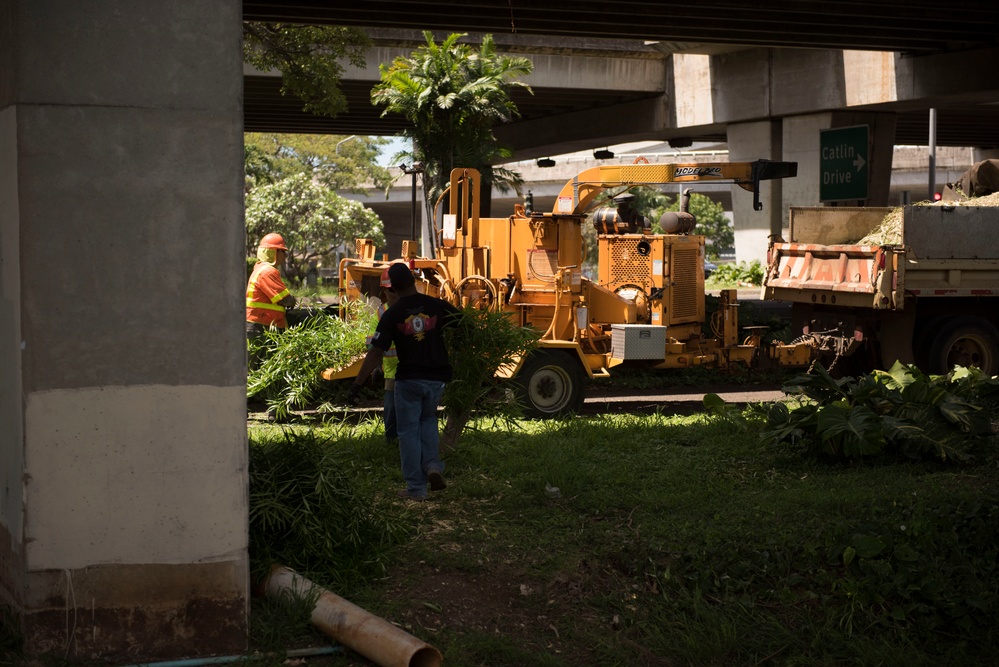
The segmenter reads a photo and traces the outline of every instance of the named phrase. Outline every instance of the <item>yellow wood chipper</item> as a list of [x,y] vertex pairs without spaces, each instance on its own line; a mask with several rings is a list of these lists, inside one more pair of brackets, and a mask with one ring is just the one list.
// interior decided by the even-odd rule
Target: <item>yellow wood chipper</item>
[[[370,240],[358,239],[355,257],[340,262],[340,295],[343,302],[378,295],[380,275],[391,262],[405,261],[417,275],[419,290],[448,300],[458,306],[503,310],[520,325],[536,328],[540,337],[539,348],[501,368],[500,374],[514,382],[528,415],[546,417],[580,410],[587,378],[609,376],[610,370],[622,364],[657,369],[751,364],[759,356],[760,338],[756,333],[740,339],[735,290],[722,291],[719,309],[710,317],[710,336],[705,335],[704,236],[692,234],[696,222],[687,211],[665,213],[659,225],[669,233],[653,233],[651,224],[627,206],[628,189],[640,185],[728,181],[754,193],[754,206],[759,209],[759,181],[795,176],[796,163],[759,160],[754,162],[599,166],[580,173],[561,189],[552,212],[532,212],[517,204],[512,215],[502,218],[479,217],[480,174],[474,169],[453,169],[447,193],[449,206],[434,234],[434,257],[420,257],[414,241],[404,241],[401,256],[391,260],[376,259],[376,248]],[[583,226],[590,218],[598,237],[598,270],[594,280],[583,275],[585,252]],[[780,364],[805,365],[809,360],[808,348],[782,346]],[[599,193],[614,193],[619,206],[590,210]],[[356,366],[325,371],[327,380],[355,376]]]

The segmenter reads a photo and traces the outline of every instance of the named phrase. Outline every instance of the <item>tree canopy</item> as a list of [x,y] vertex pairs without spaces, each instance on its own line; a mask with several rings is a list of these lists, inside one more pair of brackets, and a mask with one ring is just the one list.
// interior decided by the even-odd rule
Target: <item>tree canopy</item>
[[460,41],[466,34],[452,33],[438,45],[430,31],[424,31],[426,43],[407,57],[398,57],[389,65],[380,65],[381,81],[372,91],[372,103],[385,106],[382,116],[392,113],[402,114],[413,126],[403,133],[413,140],[412,161],[423,163],[425,193],[428,202],[433,202],[446,189],[451,170],[457,167],[476,168],[482,173],[484,215],[488,212],[489,185],[495,184],[502,189],[517,188],[524,181],[511,171],[493,165],[496,161],[509,156],[510,152],[499,145],[492,128],[497,124],[508,122],[520,114],[509,93],[516,87],[530,91],[528,84],[516,79],[531,73],[533,65],[528,58],[499,55],[491,35],[485,35],[478,47]]
[[261,237],[270,232],[281,233],[289,249],[286,270],[290,278],[300,279],[305,275],[310,262],[325,258],[335,263],[339,255],[346,255],[356,238],[371,238],[378,244],[384,244],[383,224],[375,213],[358,202],[346,199],[314,180],[307,173],[298,173],[274,182],[253,188],[246,196],[246,220],[247,248],[255,248]]
[[386,139],[377,137],[272,133],[247,133],[244,138],[247,161],[245,167],[249,186],[271,182],[296,174],[309,174],[319,182],[334,190],[346,190],[359,193],[372,186],[383,190],[392,183],[392,173],[377,164],[380,147],[388,143]]
[[282,93],[300,98],[304,104],[304,110],[318,115],[335,116],[347,109],[347,100],[339,86],[344,70],[342,62],[345,58],[354,66],[361,67],[365,66],[364,51],[371,43],[362,29],[336,26],[316,26],[244,21],[243,26],[243,61],[262,71],[279,70],[282,74]]

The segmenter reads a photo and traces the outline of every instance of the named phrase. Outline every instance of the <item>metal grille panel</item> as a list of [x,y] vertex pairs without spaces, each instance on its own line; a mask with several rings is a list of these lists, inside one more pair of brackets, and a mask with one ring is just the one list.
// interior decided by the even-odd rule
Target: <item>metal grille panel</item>
[[610,243],[611,257],[611,287],[624,283],[632,284],[637,283],[642,284],[646,282],[650,271],[650,264],[648,256],[643,256],[638,253],[638,239],[615,239]]
[[681,321],[686,318],[697,317],[698,313],[698,292],[697,287],[698,247],[687,249],[675,248],[673,254],[673,261],[672,314],[671,321],[676,322]]
[[672,181],[672,173],[673,165],[646,165],[626,166],[621,169],[622,179],[626,182],[664,183]]

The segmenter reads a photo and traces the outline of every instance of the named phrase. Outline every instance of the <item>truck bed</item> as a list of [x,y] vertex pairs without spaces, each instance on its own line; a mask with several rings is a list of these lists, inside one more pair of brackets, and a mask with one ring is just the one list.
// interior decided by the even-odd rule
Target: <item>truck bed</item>
[[904,309],[906,296],[978,296],[999,295],[999,207],[935,206],[905,206],[899,238],[880,245],[855,243],[877,229],[892,208],[791,207],[789,242],[772,242],[762,290],[762,299],[886,310]]

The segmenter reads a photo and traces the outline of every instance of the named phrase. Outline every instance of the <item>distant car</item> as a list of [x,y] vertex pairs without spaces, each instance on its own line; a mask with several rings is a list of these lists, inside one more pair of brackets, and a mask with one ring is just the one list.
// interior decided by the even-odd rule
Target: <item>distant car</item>
[[719,267],[713,262],[705,260],[704,265],[704,275],[705,279],[709,278],[714,272]]

